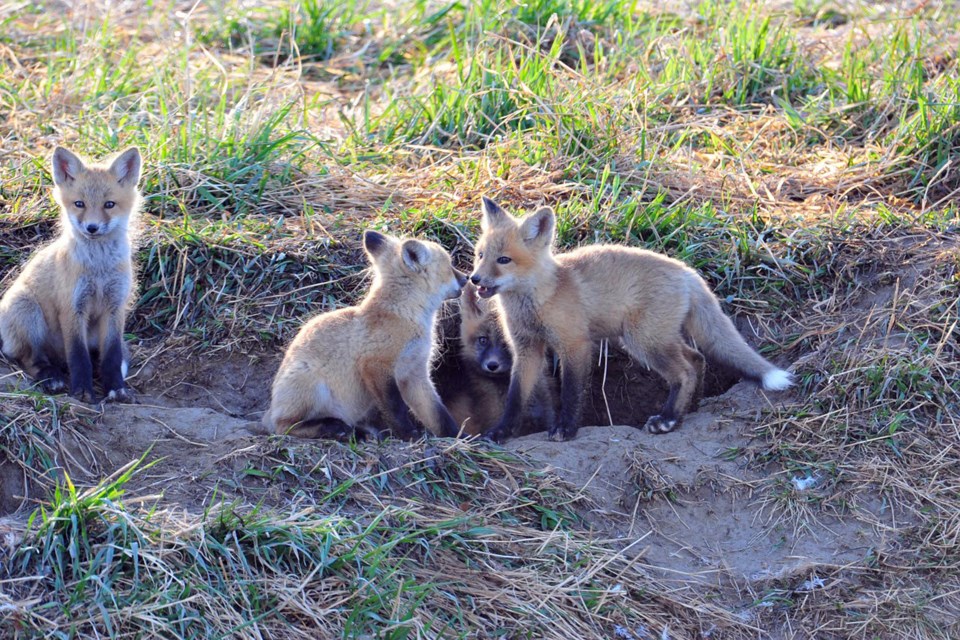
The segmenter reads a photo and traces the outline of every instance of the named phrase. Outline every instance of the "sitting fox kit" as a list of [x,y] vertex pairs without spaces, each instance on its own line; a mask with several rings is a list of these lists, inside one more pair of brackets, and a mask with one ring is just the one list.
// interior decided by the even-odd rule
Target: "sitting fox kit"
[[518,220],[491,201],[484,197],[482,207],[481,237],[476,245],[475,268],[471,278],[482,299],[496,295],[506,326],[514,360],[504,416],[485,436],[499,441],[509,437],[520,423],[534,389],[543,372],[544,352],[549,346],[558,356],[561,370],[560,413],[548,435],[554,440],[573,439],[579,427],[584,391],[589,383],[593,340],[619,338],[627,352],[639,362],[656,370],[669,383],[669,395],[659,414],[649,418],[645,426],[653,433],[666,433],[677,427],[695,400],[705,368],[704,354],[759,382],[764,389],[781,390],[791,385],[791,374],[774,366],[751,349],[739,334],[702,278],[684,263],[647,250],[611,245],[588,246],[555,256],[552,252],[556,221],[554,211],[546,206]]
[[[448,396],[448,407],[453,417],[462,428],[465,435],[480,435],[498,423],[504,410],[513,359],[501,320],[493,301],[478,299],[476,287],[468,282],[462,292],[460,303],[460,341],[459,358],[464,372],[455,391]],[[549,385],[545,376],[534,389],[527,411],[530,418],[525,425],[531,430],[547,430],[553,423],[554,415]]]
[[334,430],[368,429],[375,421],[384,420],[399,434],[410,435],[418,430],[409,413],[434,435],[455,436],[459,428],[436,393],[428,372],[436,349],[434,323],[443,300],[458,297],[467,277],[453,268],[449,254],[436,243],[411,239],[401,240],[368,230],[363,237],[363,246],[373,266],[374,279],[369,293],[359,305],[321,314],[303,326],[287,350],[273,384],[271,405],[263,420],[265,425],[278,433],[314,438]]
[[58,147],[53,154],[52,169],[55,188],[52,194],[61,209],[62,232],[56,240],[35,254],[0,300],[0,341],[4,355],[16,361],[49,393],[61,392],[68,386],[63,367],[69,372],[69,393],[83,402],[94,402],[93,372],[95,359],[99,358],[99,371],[107,401],[132,401],[132,394],[124,382],[128,366],[123,336],[126,315],[135,289],[130,236],[131,220],[136,216],[140,198],[137,186],[141,170],[141,155],[132,147],[105,164],[88,164],[69,151]]

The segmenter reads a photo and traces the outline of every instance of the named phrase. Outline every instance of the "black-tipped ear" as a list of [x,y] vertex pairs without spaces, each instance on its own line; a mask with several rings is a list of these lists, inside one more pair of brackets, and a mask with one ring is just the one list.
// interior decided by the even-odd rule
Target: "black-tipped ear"
[[401,249],[402,258],[407,267],[414,271],[418,271],[430,261],[430,254],[427,246],[419,241],[411,239],[403,242]]
[[85,166],[78,156],[66,149],[58,146],[54,151],[52,159],[53,178],[56,185],[64,185],[73,181],[79,174],[85,170]]
[[141,171],[141,155],[137,147],[131,147],[121,153],[111,164],[109,170],[116,178],[119,183],[125,185],[135,185],[138,183]]
[[390,242],[389,237],[374,230],[365,230],[363,234],[363,246],[366,252],[372,257],[378,256]]
[[483,309],[481,308],[476,286],[468,281],[463,288],[461,295],[461,311],[465,316],[474,317],[479,317],[483,315]]
[[482,196],[482,207],[481,229],[485,230],[502,222],[507,216],[506,212],[494,201],[486,196]]
[[555,214],[551,207],[545,206],[524,218],[520,226],[521,237],[527,245],[538,246],[548,246],[552,245],[556,225]]

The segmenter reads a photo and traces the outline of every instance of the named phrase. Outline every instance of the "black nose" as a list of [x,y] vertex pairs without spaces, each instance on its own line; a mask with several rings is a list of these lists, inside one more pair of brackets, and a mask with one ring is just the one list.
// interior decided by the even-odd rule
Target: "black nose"
[[473,284],[478,285],[479,285],[481,279],[480,275],[475,273],[470,276],[470,279]]
[[500,369],[500,364],[495,361],[491,361],[486,364],[486,369],[491,372],[495,372]]
[[466,275],[460,272],[455,270],[456,279],[460,287],[463,287],[466,283],[467,279]]
[[94,233],[98,230],[99,226],[97,224],[91,223],[86,225],[86,230],[90,233]]

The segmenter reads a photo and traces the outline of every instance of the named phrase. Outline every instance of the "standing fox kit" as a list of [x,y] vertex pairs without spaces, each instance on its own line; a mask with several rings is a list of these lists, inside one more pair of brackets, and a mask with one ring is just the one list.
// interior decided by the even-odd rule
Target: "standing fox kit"
[[459,429],[436,392],[428,374],[436,347],[434,320],[444,300],[458,297],[467,277],[453,268],[449,254],[436,243],[411,239],[400,240],[372,231],[365,231],[362,244],[373,266],[374,280],[369,293],[359,305],[319,315],[303,326],[287,350],[273,384],[271,405],[263,419],[265,426],[281,434],[315,437],[331,430],[363,428],[380,417],[407,435],[415,431],[409,412],[433,434],[454,437]]
[[87,164],[68,150],[58,147],[53,155],[54,198],[61,208],[62,232],[56,240],[35,254],[0,300],[0,341],[4,355],[17,361],[49,394],[65,390],[64,366],[69,372],[69,393],[84,402],[94,402],[93,373],[94,358],[99,358],[100,374],[107,400],[132,401],[132,394],[124,380],[128,366],[123,337],[125,318],[135,289],[130,236],[131,219],[136,216],[140,198],[137,186],[141,169],[141,155],[135,147],[125,151],[107,164]]
[[482,234],[476,246],[475,269],[471,277],[482,299],[497,295],[515,358],[504,416],[486,435],[498,441],[510,436],[519,423],[536,384],[542,376],[545,348],[551,348],[559,357],[561,372],[560,415],[548,434],[553,440],[573,439],[579,426],[584,391],[589,381],[593,340],[619,338],[627,352],[636,360],[656,370],[669,384],[669,395],[660,413],[649,418],[645,426],[653,433],[666,433],[676,428],[694,401],[703,376],[706,355],[729,366],[770,390],[781,390],[791,385],[791,374],[774,366],[751,349],[739,334],[702,278],[684,263],[647,250],[611,245],[588,246],[555,257],[552,252],[556,221],[552,208],[544,207],[518,220],[490,200],[483,198]]

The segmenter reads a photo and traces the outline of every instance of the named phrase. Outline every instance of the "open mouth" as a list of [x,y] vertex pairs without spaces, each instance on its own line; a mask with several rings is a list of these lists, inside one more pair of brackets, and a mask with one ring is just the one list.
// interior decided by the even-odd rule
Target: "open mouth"
[[492,296],[497,293],[498,287],[477,286],[477,292],[478,296],[482,298],[488,298]]

